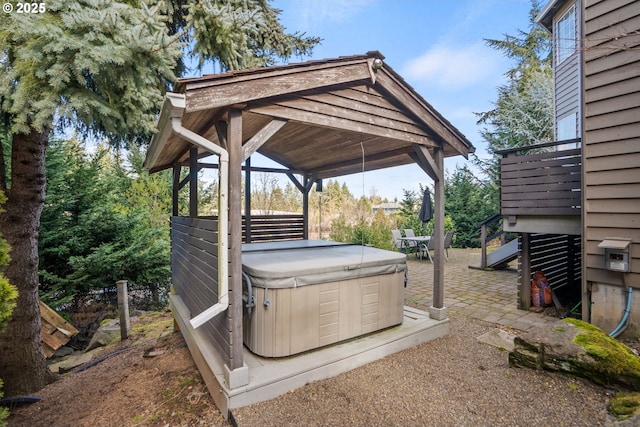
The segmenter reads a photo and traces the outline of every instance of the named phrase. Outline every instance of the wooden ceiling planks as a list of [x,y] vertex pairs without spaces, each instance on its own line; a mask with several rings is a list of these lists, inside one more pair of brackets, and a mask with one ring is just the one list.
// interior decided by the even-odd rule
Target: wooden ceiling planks
[[[375,51],[368,54],[251,70],[234,71],[229,73],[182,80],[176,85],[176,89],[185,92],[186,106],[182,121],[183,125],[216,144],[220,144],[216,126],[226,119],[228,108],[240,108],[242,112],[242,137],[244,158],[257,151],[287,167],[323,177],[331,177],[362,170],[363,147],[365,152],[365,169],[370,170],[412,163],[416,160],[414,147],[419,146],[430,152],[436,147],[443,147],[445,156],[473,153],[473,145],[408,85],[385,63],[381,69],[372,68],[373,60],[385,58]],[[187,143],[172,135],[158,162],[167,167],[173,164],[169,159],[185,162]]]

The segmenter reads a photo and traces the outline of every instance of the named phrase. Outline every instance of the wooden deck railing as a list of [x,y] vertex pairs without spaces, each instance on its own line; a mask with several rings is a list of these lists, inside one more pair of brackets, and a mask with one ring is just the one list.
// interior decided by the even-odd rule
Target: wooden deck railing
[[579,140],[556,142],[498,151],[503,157],[500,162],[501,200],[501,214],[506,217],[516,215],[541,216],[558,215],[581,215],[581,148],[555,150],[560,145],[579,142]]

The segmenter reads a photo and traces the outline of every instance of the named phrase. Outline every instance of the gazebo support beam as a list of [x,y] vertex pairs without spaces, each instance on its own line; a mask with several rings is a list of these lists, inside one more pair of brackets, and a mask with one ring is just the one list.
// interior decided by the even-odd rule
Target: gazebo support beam
[[447,318],[446,308],[444,306],[444,256],[445,252],[444,247],[444,149],[441,147],[435,147],[433,157],[426,147],[414,143],[415,154],[411,155],[418,164],[434,181],[434,230],[432,238],[435,240],[434,255],[433,261],[434,267],[433,301],[429,311],[430,317],[439,320]]
[[245,203],[245,243],[251,243],[252,239],[251,231],[252,229],[251,194],[252,190],[251,185],[251,157],[247,157],[245,161]]
[[243,330],[242,325],[243,317],[242,294],[242,236],[242,219],[241,215],[242,199],[242,114],[241,110],[231,108],[229,112],[227,131],[227,140],[229,156],[229,192],[228,196],[229,202],[229,251],[230,259],[236,261],[230,263],[229,276],[229,288],[230,302],[229,309],[230,327],[232,336],[230,365],[228,369],[232,370],[243,367]]
[[288,120],[284,120],[275,118],[268,123],[250,139],[243,145],[243,159],[247,159],[255,152],[286,124]]
[[190,149],[189,164],[190,162],[189,175],[189,217],[198,217],[198,169],[197,163],[198,159],[198,150],[195,146]]
[[434,181],[434,233],[433,238],[437,239],[434,249],[434,280],[433,303],[429,311],[431,317],[446,318],[446,309],[444,306],[444,262],[445,258],[444,241],[444,151],[441,147],[434,149],[434,158],[438,174],[438,179]]
[[286,174],[296,187],[303,195],[303,235],[304,239],[308,239],[308,224],[309,202],[309,192],[317,178],[316,174],[314,173],[309,176],[305,172],[302,185],[298,180],[293,173],[288,173]]
[[177,162],[173,167],[173,174],[172,197],[172,216],[179,216],[179,195],[180,183],[181,165]]

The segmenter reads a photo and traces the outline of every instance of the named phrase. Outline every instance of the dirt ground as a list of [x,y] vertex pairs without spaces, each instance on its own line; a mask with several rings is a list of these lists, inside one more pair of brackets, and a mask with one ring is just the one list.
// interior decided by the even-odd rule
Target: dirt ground
[[80,372],[71,371],[62,375],[60,380],[46,387],[36,395],[43,399],[38,403],[11,409],[8,421],[9,426],[49,427],[138,426],[227,426],[232,425],[224,420],[209,394],[184,341],[180,333],[172,333],[173,321],[170,312],[146,314],[132,321],[132,333],[128,339],[103,350],[93,358],[93,362],[108,356],[103,361],[91,366],[91,362],[79,368]]
[[[605,408],[613,391],[555,373],[508,367],[507,352],[479,342],[477,337],[495,328],[492,324],[467,318],[451,316],[451,335],[417,346],[327,380],[312,383],[274,399],[234,410],[234,420],[241,426],[349,425],[354,426],[418,425],[433,426],[529,426],[552,425],[577,426],[613,426]],[[36,394],[42,398],[40,402],[10,410],[9,426],[39,427],[178,426],[232,426],[217,409],[204,384],[181,334],[173,332],[173,321],[170,312],[145,314],[132,321],[132,334],[127,340],[104,349],[88,364],[62,375],[61,379]]]

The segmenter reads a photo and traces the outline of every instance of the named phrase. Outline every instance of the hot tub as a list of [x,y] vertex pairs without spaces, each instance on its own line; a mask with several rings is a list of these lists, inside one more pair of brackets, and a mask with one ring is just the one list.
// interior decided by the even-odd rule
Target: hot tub
[[300,240],[296,241],[244,244],[242,257],[245,300],[252,296],[253,304],[250,308],[245,307],[243,326],[244,344],[255,354],[266,357],[277,357],[288,356],[345,340],[402,323],[406,254],[363,246],[321,241]]

